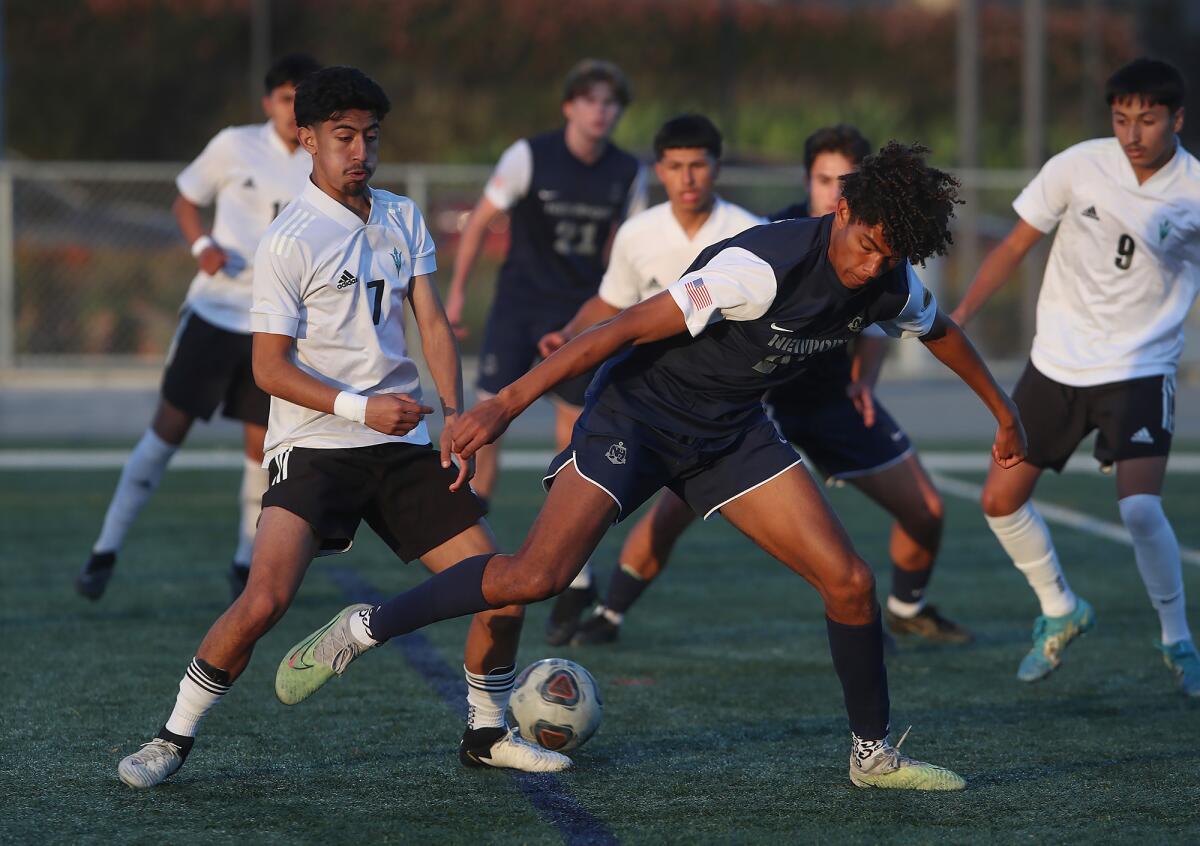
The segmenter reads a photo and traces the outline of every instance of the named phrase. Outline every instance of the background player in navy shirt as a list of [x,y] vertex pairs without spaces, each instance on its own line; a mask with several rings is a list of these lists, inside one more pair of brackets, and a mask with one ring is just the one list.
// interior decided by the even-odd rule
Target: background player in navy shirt
[[[645,182],[637,160],[608,140],[632,96],[625,75],[613,63],[588,59],[576,64],[565,79],[562,104],[565,127],[514,142],[503,154],[462,234],[447,300],[447,314],[461,337],[467,282],[489,224],[501,213],[509,213],[511,242],[498,277],[481,353],[477,387],[480,400],[492,397],[529,370],[538,357],[538,342],[543,335],[564,325],[599,287],[612,234],[626,215],[645,206]],[[592,374],[586,372],[554,387],[557,448],[566,446]],[[486,505],[494,494],[498,471],[498,443],[479,451],[473,489]],[[596,598],[588,565],[564,595],[565,611],[572,620]]]
[[[586,371],[612,356],[589,389],[587,405],[574,430],[571,445],[550,466],[550,495],[521,548],[513,555],[481,555],[465,560],[372,610],[369,628],[378,642],[441,620],[501,605],[539,601],[564,589],[611,525],[666,486],[706,518],[717,511],[763,548],[810,582],[823,598],[834,667],[841,682],[853,737],[849,778],[858,786],[930,790],[962,790],[966,782],[951,771],[904,757],[888,741],[889,705],[880,616],[872,575],[791,446],[781,439],[761,408],[762,391],[792,379],[813,353],[842,346],[873,322],[895,337],[917,337],[980,396],[999,423],[992,454],[1001,465],[1013,466],[1023,459],[1026,440],[1015,408],[958,327],[941,313],[909,264],[946,251],[957,182],[924,162],[924,149],[891,143],[844,179],[844,195],[834,216],[786,221],[752,228],[705,250],[685,275],[667,290],[580,334],[524,377],[450,425],[454,451],[467,458],[498,437],[515,417],[554,385]],[[314,687],[329,676],[313,673]]]

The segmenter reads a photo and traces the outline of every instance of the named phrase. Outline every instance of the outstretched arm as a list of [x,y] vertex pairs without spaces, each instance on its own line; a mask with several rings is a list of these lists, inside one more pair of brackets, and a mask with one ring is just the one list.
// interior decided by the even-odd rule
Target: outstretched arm
[[609,304],[598,295],[594,295],[583,305],[572,319],[561,329],[548,333],[539,340],[538,349],[542,358],[547,357],[589,327],[609,319],[620,313],[620,309]]
[[956,323],[964,326],[973,316],[1010,277],[1026,254],[1041,237],[1043,233],[1023,220],[1019,219],[1003,241],[988,254],[962,300],[951,316]]
[[954,321],[939,310],[930,330],[920,338],[933,355],[962,379],[980,398],[999,424],[992,451],[995,462],[1006,469],[1024,460],[1026,449],[1026,437],[1015,405],[999,385],[969,340]]
[[467,459],[481,447],[492,442],[503,433],[511,421],[537,399],[559,383],[590,370],[625,347],[657,341],[688,331],[682,311],[668,292],[663,292],[622,312],[613,319],[584,331],[491,399],[477,405],[456,420],[452,430],[454,452]]

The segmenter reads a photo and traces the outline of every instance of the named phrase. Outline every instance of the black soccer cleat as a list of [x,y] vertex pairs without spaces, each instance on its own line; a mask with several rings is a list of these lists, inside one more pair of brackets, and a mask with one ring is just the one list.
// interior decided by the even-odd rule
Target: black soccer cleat
[[236,601],[244,590],[248,580],[250,567],[235,561],[231,563],[228,573],[228,579],[230,587],[231,597],[231,601]]
[[93,552],[77,576],[74,583],[76,592],[82,596],[94,601],[102,596],[113,573],[116,561],[116,556],[114,552],[97,553]]
[[965,644],[972,641],[974,637],[971,631],[963,626],[942,616],[934,605],[928,603],[913,618],[900,617],[885,608],[885,620],[890,631],[898,635],[910,635],[937,642]]
[[616,642],[619,638],[620,626],[615,624],[602,613],[595,613],[583,621],[579,626],[571,641],[571,645],[578,646],[602,645]]
[[568,644],[578,629],[580,616],[596,599],[598,595],[594,584],[582,589],[568,588],[558,595],[546,623],[545,632],[545,642],[552,646],[560,646]]

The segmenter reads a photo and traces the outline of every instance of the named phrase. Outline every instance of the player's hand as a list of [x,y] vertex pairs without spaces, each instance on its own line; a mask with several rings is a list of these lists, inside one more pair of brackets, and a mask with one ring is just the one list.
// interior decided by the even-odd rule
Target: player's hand
[[855,408],[863,419],[864,425],[870,429],[875,423],[875,408],[873,398],[873,391],[870,385],[863,382],[853,382],[847,386],[847,395],[851,400]]
[[1027,450],[1027,443],[1025,431],[1019,419],[1014,419],[1011,424],[1002,425],[998,428],[992,450],[993,460],[1001,467],[1007,469],[1024,462]]
[[433,413],[433,408],[420,404],[407,394],[380,394],[369,397],[366,409],[365,424],[369,427],[385,434],[402,436],[407,434],[419,424],[426,415]]
[[218,246],[213,244],[202,251],[197,258],[198,265],[203,272],[209,275],[215,275],[224,267],[228,260],[226,253]]
[[462,322],[465,305],[465,295],[452,285],[446,300],[445,310],[448,320],[456,337],[461,340],[469,336],[469,329]]
[[447,426],[452,442],[452,452],[463,459],[471,459],[481,447],[494,442],[507,428],[513,417],[505,402],[498,396],[477,404],[469,411],[457,417]]
[[543,336],[538,343],[538,349],[539,355],[543,358],[547,357],[567,343],[569,339],[563,331],[553,331]]
[[458,415],[446,415],[440,439],[441,464],[443,468],[449,469],[453,464],[452,457],[457,458],[459,471],[457,478],[449,487],[449,491],[457,491],[468,485],[475,475],[475,461],[474,457],[464,459],[462,456],[453,454],[453,440],[450,433],[452,423],[457,419]]

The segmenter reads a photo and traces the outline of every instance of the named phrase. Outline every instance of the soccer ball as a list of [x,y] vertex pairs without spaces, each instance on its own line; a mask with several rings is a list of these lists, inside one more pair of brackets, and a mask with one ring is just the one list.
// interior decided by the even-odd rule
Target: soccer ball
[[512,712],[522,737],[547,749],[564,752],[578,748],[592,736],[601,722],[602,704],[598,686],[591,674],[581,665],[566,659],[552,658],[538,661],[525,668],[516,679],[514,692],[510,700]]

